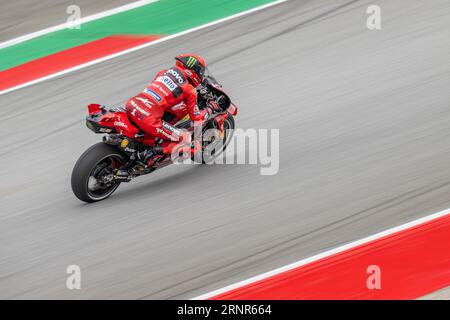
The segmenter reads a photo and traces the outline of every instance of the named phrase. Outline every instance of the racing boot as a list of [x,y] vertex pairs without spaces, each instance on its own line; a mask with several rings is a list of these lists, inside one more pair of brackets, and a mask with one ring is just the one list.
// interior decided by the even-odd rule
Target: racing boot
[[137,156],[140,162],[148,167],[151,167],[155,162],[152,158],[159,155],[163,155],[163,150],[161,146],[154,146],[156,147],[149,148],[141,152],[139,152]]
[[125,180],[129,180],[131,172],[133,167],[139,163],[147,167],[151,167],[154,163],[152,158],[157,155],[163,155],[162,148],[158,146],[152,147],[145,150],[137,153],[137,159],[130,160],[129,162],[115,172],[116,179]]
[[174,160],[178,158],[188,158],[201,149],[201,144],[197,141],[191,141],[191,134],[188,132],[182,132],[179,142],[168,141],[164,141],[161,146],[162,148],[162,153],[169,156]]

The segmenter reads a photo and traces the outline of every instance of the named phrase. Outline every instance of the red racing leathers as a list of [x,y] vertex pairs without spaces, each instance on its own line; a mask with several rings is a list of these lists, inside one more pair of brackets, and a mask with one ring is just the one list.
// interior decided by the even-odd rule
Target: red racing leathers
[[[190,84],[183,68],[175,66],[172,68],[160,71],[149,86],[144,89],[144,91],[133,97],[126,103],[126,110],[129,117],[144,131],[155,137],[174,142],[180,142],[184,139],[188,139],[186,133],[184,136],[182,131],[163,121],[162,118],[165,110],[180,103],[186,103],[191,120],[195,122],[204,120],[206,111],[200,111],[197,105],[197,94],[195,88]],[[172,148],[176,143],[166,144],[167,148],[163,148],[163,153],[170,153]]]

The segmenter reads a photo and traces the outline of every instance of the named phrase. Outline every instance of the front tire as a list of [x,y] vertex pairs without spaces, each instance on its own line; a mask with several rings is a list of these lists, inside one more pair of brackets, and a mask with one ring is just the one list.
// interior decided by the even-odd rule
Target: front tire
[[[211,163],[225,151],[230,142],[234,132],[235,128],[235,123],[234,118],[230,113],[224,123],[224,135],[220,138],[221,140],[218,145],[220,147],[217,151],[216,149],[210,140],[211,137],[206,137],[207,130],[211,128],[204,128],[202,136],[202,152],[194,156],[193,156],[192,160],[204,164]],[[213,135],[216,137],[218,135]]]
[[113,170],[123,165],[126,161],[126,156],[113,146],[101,142],[92,146],[83,153],[78,160],[75,165],[72,172],[71,181],[72,190],[76,197],[82,201],[89,203],[100,201],[106,199],[116,190],[120,183],[115,180],[107,182],[105,178],[110,176]]

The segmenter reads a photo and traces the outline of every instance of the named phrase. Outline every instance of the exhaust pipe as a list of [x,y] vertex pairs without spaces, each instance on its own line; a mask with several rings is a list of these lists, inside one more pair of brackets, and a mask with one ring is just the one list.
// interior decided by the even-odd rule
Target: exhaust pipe
[[119,145],[121,143],[122,139],[116,136],[110,135],[104,135],[102,139],[104,143],[111,145]]

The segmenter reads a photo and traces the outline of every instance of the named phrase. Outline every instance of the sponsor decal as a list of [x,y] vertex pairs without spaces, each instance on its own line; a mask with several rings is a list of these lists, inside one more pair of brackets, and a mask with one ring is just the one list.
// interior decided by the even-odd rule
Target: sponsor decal
[[170,94],[166,89],[159,85],[155,83],[152,83],[152,86],[156,87],[159,90],[166,96],[168,96]]
[[147,99],[139,97],[137,97],[136,100],[140,101],[145,104],[148,108],[151,108],[153,105],[151,101]]
[[178,88],[178,86],[170,77],[166,76],[161,76],[163,77],[159,77],[155,80],[163,84],[172,92],[176,89]]
[[157,128],[157,132],[161,133],[162,134],[168,138],[172,141],[176,141],[178,140],[163,130],[159,128]]
[[188,68],[192,68],[195,64],[197,61],[197,59],[191,56],[191,58],[190,56],[186,63],[186,65]]
[[177,71],[173,69],[169,69],[166,73],[171,75],[175,77],[175,78],[178,82],[179,84],[183,84],[184,82],[184,77],[177,72]]
[[163,101],[162,100],[162,98],[155,92],[152,90],[146,89],[143,91],[152,97],[159,102]]
[[115,121],[114,124],[114,126],[123,127],[127,127],[124,123],[119,121]]
[[125,150],[124,151],[128,152],[133,153],[137,150],[133,149],[127,147],[123,149]]
[[131,113],[133,116],[136,115],[136,111],[140,111],[138,112],[140,113],[147,117],[151,114],[140,107],[138,107],[140,106],[136,103],[131,102],[132,106],[133,104],[134,109]]
[[138,106],[137,105],[136,110],[139,111],[142,115],[147,116],[151,115],[150,114],[150,113],[146,111]]
[[104,127],[100,128],[99,127],[99,132],[109,133],[112,132],[112,129],[108,128],[102,128]]
[[132,100],[131,103],[131,104],[134,108],[131,112],[132,115],[135,116],[136,116],[136,111],[139,111],[141,114],[145,116],[149,116],[150,114],[150,113],[140,107],[137,103]]
[[182,109],[186,107],[186,104],[184,102],[180,102],[182,103],[177,104],[170,108],[174,111]]
[[122,140],[121,144],[121,148],[124,149],[128,146],[129,142],[129,140],[127,139],[123,139],[125,140]]
[[176,128],[172,126],[166,122],[163,121],[163,127],[174,133],[179,136],[180,134],[181,136],[181,132]]

